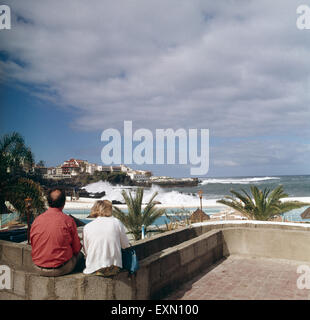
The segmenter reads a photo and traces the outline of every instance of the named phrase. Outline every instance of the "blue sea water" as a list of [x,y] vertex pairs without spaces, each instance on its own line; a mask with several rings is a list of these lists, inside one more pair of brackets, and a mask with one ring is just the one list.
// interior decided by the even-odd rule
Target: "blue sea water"
[[[243,189],[248,192],[250,191],[250,187],[255,185],[260,189],[264,189],[266,188],[271,190],[282,184],[285,193],[287,193],[288,197],[310,197],[310,175],[299,175],[297,176],[285,176],[243,177],[219,178],[211,178],[203,179],[202,183],[197,187],[191,189],[191,192],[196,192],[201,189],[205,198],[221,198],[227,195],[231,195],[230,190],[233,189],[240,192]],[[310,206],[306,206],[301,208],[292,210],[287,212],[283,215],[283,219],[290,221],[295,221],[310,222],[310,219],[302,219],[300,215]]]
[[199,189],[202,190],[203,194],[206,199],[215,199],[223,197],[230,194],[231,189],[238,191],[242,189],[249,191],[251,186],[254,185],[262,189],[266,188],[273,189],[279,185],[282,185],[289,197],[310,197],[310,175],[302,175],[298,176],[270,176],[258,177],[260,176],[252,177],[235,177],[213,178],[208,178],[202,179],[202,181],[197,187],[185,188],[173,188],[181,192],[197,193]]
[[[290,197],[310,197],[310,175],[301,175],[299,176],[286,176],[244,177],[230,177],[208,178],[203,178],[198,186],[194,187],[178,187],[161,189],[159,196],[164,200],[174,203],[187,202],[189,199],[194,205],[188,210],[195,210],[198,206],[194,207],[197,201],[197,191],[202,190],[204,199],[220,199],[227,195],[230,195],[230,190],[233,189],[237,191],[244,189],[249,192],[250,187],[254,185],[261,189],[267,188],[272,189],[279,185],[283,185],[284,190],[288,195]],[[310,219],[305,220],[301,219],[300,215],[308,206],[302,208],[293,210],[284,214],[284,219],[291,221],[310,221]],[[87,217],[89,210],[65,210],[65,212],[73,214],[80,218]],[[13,218],[14,218],[14,213],[10,215],[2,215],[2,224],[4,224]],[[203,208],[209,214],[210,214],[220,211],[222,208]],[[160,217],[155,223],[159,225],[166,223],[166,217]],[[167,214],[172,213],[177,209],[168,209]],[[153,189],[148,192],[152,193]]]

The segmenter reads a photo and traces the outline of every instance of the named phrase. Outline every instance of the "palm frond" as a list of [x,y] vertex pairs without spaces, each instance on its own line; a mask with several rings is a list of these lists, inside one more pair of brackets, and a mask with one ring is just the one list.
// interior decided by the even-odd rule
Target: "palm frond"
[[252,198],[245,190],[241,189],[244,195],[237,191],[231,190],[231,192],[237,199],[230,196],[227,196],[216,202],[223,204],[232,208],[238,211],[243,214],[250,219],[261,220],[269,220],[276,216],[293,209],[300,208],[307,204],[301,202],[295,201],[285,202],[281,202],[281,199],[289,196],[285,193],[281,184],[272,191],[267,188],[263,190],[258,189],[255,185],[250,187]]
[[46,210],[43,191],[40,185],[29,179],[23,178],[18,179],[18,183],[8,187],[6,191],[6,198],[14,207],[20,214],[20,220],[24,222],[26,213],[25,202],[25,198],[31,198],[32,200],[33,218],[37,215],[41,213]]
[[157,193],[154,193],[146,205],[143,211],[142,206],[144,190],[143,188],[138,188],[133,196],[131,192],[127,193],[124,189],[122,195],[126,204],[128,209],[128,213],[123,212],[123,211],[116,207],[113,207],[113,215],[121,221],[130,233],[134,236],[135,240],[139,240],[141,237],[142,224],[145,226],[145,232],[148,232],[148,227],[154,223],[154,221],[165,213],[165,209],[157,209],[155,206],[154,199],[157,195]]

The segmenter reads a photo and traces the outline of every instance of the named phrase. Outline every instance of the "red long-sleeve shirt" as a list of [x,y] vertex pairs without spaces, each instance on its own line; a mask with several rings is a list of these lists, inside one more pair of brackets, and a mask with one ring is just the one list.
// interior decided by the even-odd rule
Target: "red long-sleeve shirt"
[[76,224],[72,218],[62,212],[62,210],[58,208],[49,208],[48,210],[36,218],[31,227],[30,238],[32,249],[32,258],[35,265],[48,268],[60,266],[67,261],[72,258],[73,254],[78,254],[81,248],[80,240],[78,236]]

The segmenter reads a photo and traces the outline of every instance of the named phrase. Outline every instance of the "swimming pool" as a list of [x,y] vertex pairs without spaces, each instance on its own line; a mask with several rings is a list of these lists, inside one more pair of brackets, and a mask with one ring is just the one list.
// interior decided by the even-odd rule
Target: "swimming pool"
[[[171,219],[166,219],[168,218],[164,215],[155,220],[154,225],[160,226],[175,220],[180,220],[184,219],[197,209],[198,208],[185,208],[187,209],[179,208],[166,208],[166,212],[169,217],[171,217]],[[86,223],[88,223],[93,220],[91,219],[86,219],[87,217],[90,213],[90,209],[70,209],[66,210],[65,208],[64,213],[69,214],[70,214]],[[213,208],[203,208],[203,211],[209,215],[223,211],[226,208],[222,207],[215,207]],[[121,211],[128,212],[126,208]]]
[[11,221],[18,219],[19,215],[18,213],[14,212],[9,214],[4,214],[0,215],[0,227],[3,226]]
[[[309,206],[309,205],[301,208],[292,210],[287,212],[283,214],[283,220],[291,221],[306,222],[310,222],[310,219],[301,219],[301,215]],[[167,208],[166,212],[168,216],[176,217],[181,216],[185,217],[197,209],[198,208],[187,208],[183,210],[179,208]],[[72,210],[64,210],[65,213],[70,214],[82,220],[86,223],[90,222],[92,219],[85,219],[90,213],[90,209],[76,210],[70,209]],[[228,208],[220,207],[213,208],[203,208],[203,211],[209,215],[220,212]],[[159,225],[157,226],[163,225],[170,222],[164,215],[155,221],[154,225]],[[126,212],[127,210],[125,209],[122,211]]]
[[283,214],[283,219],[287,220],[288,221],[297,221],[306,222],[310,222],[310,219],[303,219],[302,220],[301,215],[308,207],[309,209],[309,205],[298,209],[296,209],[292,210],[287,212]]
[[[301,215],[309,206],[309,205],[301,208],[292,210],[287,212],[283,214],[283,219],[290,221],[310,222],[310,219],[301,219]],[[65,209],[63,213],[70,214],[83,221],[87,223],[91,221],[91,219],[86,219],[90,213],[90,209]],[[183,210],[179,208],[167,208],[166,211],[168,215],[176,216],[177,215],[185,217],[187,212],[188,215],[198,208],[187,208]],[[10,214],[5,214],[1,215],[1,224],[3,225],[19,217],[18,213],[12,213]],[[225,207],[216,207],[212,208],[203,208],[203,211],[209,215],[225,210]],[[170,222],[164,215],[156,220],[154,224],[159,226]],[[128,210],[124,209],[124,213]]]

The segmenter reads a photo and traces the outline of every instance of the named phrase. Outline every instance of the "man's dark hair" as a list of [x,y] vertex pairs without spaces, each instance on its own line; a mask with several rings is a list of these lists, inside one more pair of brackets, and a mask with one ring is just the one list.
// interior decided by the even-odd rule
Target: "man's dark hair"
[[65,190],[56,187],[51,189],[50,189],[47,194],[47,199],[49,207],[56,208],[63,208],[65,204],[66,200],[66,195]]

